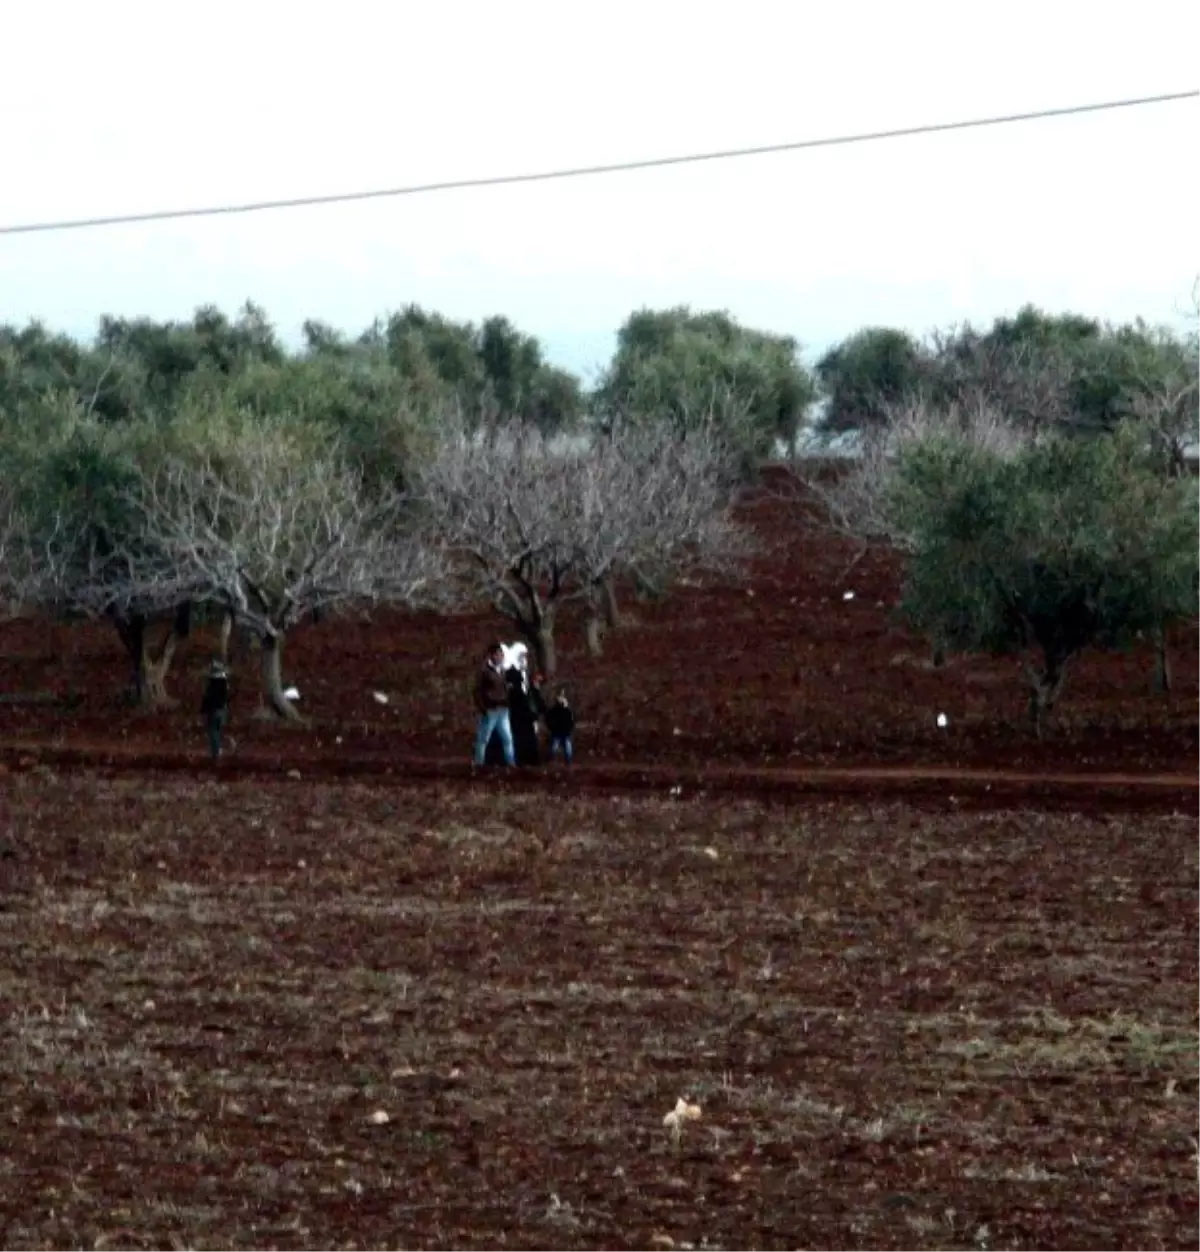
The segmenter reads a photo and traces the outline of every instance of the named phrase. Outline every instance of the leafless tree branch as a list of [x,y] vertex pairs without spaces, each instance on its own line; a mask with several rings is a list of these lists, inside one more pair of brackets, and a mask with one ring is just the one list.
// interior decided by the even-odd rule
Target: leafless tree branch
[[1185,341],[1187,350],[1166,374],[1152,375],[1144,370],[1138,371],[1125,396],[1130,415],[1145,431],[1153,455],[1167,477],[1181,477],[1188,472],[1188,449],[1195,449],[1200,441],[1200,338],[1194,319]]
[[353,603],[412,603],[436,593],[440,573],[434,553],[402,530],[403,501],[395,494],[368,496],[355,472],[332,457],[299,458],[285,444],[265,438],[247,441],[232,455],[167,460],[157,471],[143,477],[129,500],[140,520],[140,550],[123,554],[129,575],[118,588],[125,596],[173,602],[189,599],[217,602],[262,638],[280,636],[315,610],[336,610]]
[[716,439],[702,429],[679,435],[659,425],[621,424],[592,440],[561,447],[532,427],[509,427],[485,433],[450,432],[422,476],[419,489],[434,541],[455,564],[465,598],[487,600],[531,639],[547,672],[553,671],[552,634],[556,611],[567,602],[593,599],[603,581],[636,568],[677,576],[689,570],[731,570],[746,550],[745,537],[732,518],[732,481],[728,457]]
[[940,408],[973,412],[984,406],[995,411],[1010,425],[1040,432],[1055,427],[1068,427],[1078,424],[1073,399],[1080,366],[1062,348],[1043,345],[995,343],[976,333],[951,328],[948,332],[934,331],[928,341],[935,366],[938,395],[922,398]]
[[888,492],[899,454],[905,446],[934,438],[952,438],[1002,453],[1012,453],[1040,435],[1029,427],[1018,423],[984,397],[974,395],[941,408],[916,398],[887,409],[884,424],[863,432],[857,454],[832,474],[822,462],[800,456],[791,462],[791,476],[781,484],[780,493],[787,499],[814,505],[813,524],[855,544],[857,550],[851,568],[871,546],[884,545],[905,550],[910,544],[909,537],[897,528],[887,508]]

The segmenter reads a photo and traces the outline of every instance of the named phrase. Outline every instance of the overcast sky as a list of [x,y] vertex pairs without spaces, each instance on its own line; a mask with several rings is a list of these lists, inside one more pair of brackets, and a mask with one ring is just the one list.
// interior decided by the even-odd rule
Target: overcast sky
[[[673,0],[277,3],[265,1],[38,3],[4,5],[0,115],[6,119],[0,178],[0,224],[313,194],[782,142],[1197,88],[1200,8],[1194,1],[969,3],[748,0],[709,6]],[[55,328],[90,335],[101,312],[183,318],[204,302],[233,311],[248,297],[264,305],[287,337],[310,315],[350,330],[410,301],[470,320],[500,311],[542,338],[552,359],[588,374],[609,355],[613,330],[638,306],[726,308],[745,323],[795,334],[811,353],[868,323],[922,331],[967,319],[984,323],[1027,302],[1114,320],[1178,321],[1197,271],[1197,162],[1200,104],[1194,100],[1093,116],[576,180],[249,215],[0,238],[0,320],[43,319]]]

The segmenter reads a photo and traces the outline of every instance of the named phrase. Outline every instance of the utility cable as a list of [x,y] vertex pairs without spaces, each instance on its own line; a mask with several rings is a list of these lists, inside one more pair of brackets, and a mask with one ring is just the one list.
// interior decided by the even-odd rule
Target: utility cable
[[0,236],[56,232],[181,219],[222,216],[392,198],[452,191],[562,180],[879,141],[1072,116],[1179,101],[1200,96],[1200,91],[1193,90],[952,122],[928,124],[783,143],[516,174],[466,178],[379,189],[275,199],[211,206],[157,210],[100,216],[0,225]]

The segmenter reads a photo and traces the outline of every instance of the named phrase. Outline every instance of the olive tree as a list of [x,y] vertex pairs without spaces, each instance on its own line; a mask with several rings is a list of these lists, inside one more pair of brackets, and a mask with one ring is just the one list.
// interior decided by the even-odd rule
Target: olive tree
[[816,374],[827,401],[818,424],[821,434],[838,434],[849,431],[868,430],[886,423],[890,407],[903,404],[919,395],[928,381],[929,365],[920,345],[907,332],[887,327],[868,327],[852,335],[826,352],[817,362]]
[[926,439],[902,446],[883,508],[895,532],[905,535],[908,557],[902,609],[912,624],[957,651],[1024,655],[1030,692],[1029,711],[1033,727],[1040,733],[1045,716],[1053,710],[1071,661],[1086,648],[1122,646],[1163,623],[1193,616],[1197,607],[1196,482],[1162,478],[1156,471],[1137,429],[1123,427],[1115,434],[1084,440],[1052,436],[1006,453],[947,437]]
[[810,527],[851,542],[853,552],[842,579],[873,546],[903,551],[911,549],[912,538],[888,504],[890,489],[897,474],[902,450],[932,439],[945,439],[1000,456],[1011,456],[1038,437],[1033,431],[1013,421],[983,396],[938,407],[915,397],[906,401],[882,406],[880,421],[861,432],[855,454],[834,467],[820,459],[799,455],[790,462],[790,475],[777,480],[777,496],[790,503],[808,506],[805,516]]
[[[1182,339],[1164,331],[1155,340],[1159,349],[1149,367],[1134,368],[1125,391],[1126,404],[1144,439],[1153,464],[1158,473],[1168,478],[1183,478],[1190,473],[1189,457],[1195,457],[1200,446],[1200,335],[1197,331],[1194,310],[1192,327]],[[1169,623],[1163,622],[1152,631],[1156,651],[1155,686],[1159,691],[1168,692],[1173,688],[1169,649]]]
[[627,424],[664,424],[679,432],[690,430],[699,418],[709,428],[716,424],[723,441],[741,457],[743,471],[750,473],[773,454],[778,441],[793,446],[816,393],[816,384],[801,360],[799,344],[791,337],[745,328],[724,312],[698,312],[682,307],[664,310],[638,310],[619,329],[616,352],[597,389],[596,400],[605,415],[620,414]]
[[139,549],[128,554],[128,573],[121,593],[132,600],[147,596],[215,605],[259,639],[263,690],[270,710],[284,719],[299,718],[283,691],[282,652],[287,633],[306,617],[363,603],[413,604],[437,596],[441,577],[436,554],[417,539],[407,523],[405,498],[390,490],[367,491],[360,471],[340,458],[334,446],[322,446],[311,432],[271,424],[247,426],[233,438],[172,455],[138,480],[128,497],[139,518]]
[[1155,340],[1161,348],[1149,366],[1134,366],[1125,385],[1126,409],[1142,428],[1161,473],[1179,478],[1188,472],[1187,456],[1200,445],[1200,336],[1194,328],[1182,339],[1163,333]]
[[42,601],[55,617],[70,620],[82,617],[110,622],[125,650],[131,667],[132,699],[143,708],[173,704],[166,683],[178,647],[190,634],[193,603],[173,585],[139,584],[133,592],[133,575],[146,554],[145,539],[129,495],[139,476],[153,471],[170,443],[170,433],[152,421],[131,421],[115,426],[85,415],[39,457],[33,479],[37,484],[39,528],[61,534],[61,555],[57,576]]
[[[112,623],[127,650],[132,665],[134,698],[143,705],[166,702],[165,680],[178,639],[187,632],[187,606],[146,602],[117,605],[105,595],[114,560],[135,547],[131,513],[121,494],[134,479],[139,458],[155,457],[164,434],[146,422],[111,423],[70,396],[50,395],[36,399],[16,416],[0,414],[0,477],[8,511],[22,521],[25,560],[33,577],[25,588],[24,607],[46,613],[53,622],[92,616]],[[168,622],[166,634],[155,642],[153,626],[160,621]]]
[[549,676],[556,671],[555,627],[564,604],[581,603],[591,615],[590,640],[598,648],[598,619],[613,579],[637,569],[667,582],[691,571],[730,572],[746,550],[746,537],[734,520],[729,458],[717,441],[700,428],[684,434],[666,429],[618,429],[594,440],[557,444],[532,426],[513,426],[484,432],[448,434],[420,478],[420,497],[432,541],[454,565],[462,595],[468,600],[484,599],[513,623],[533,648],[540,669]]

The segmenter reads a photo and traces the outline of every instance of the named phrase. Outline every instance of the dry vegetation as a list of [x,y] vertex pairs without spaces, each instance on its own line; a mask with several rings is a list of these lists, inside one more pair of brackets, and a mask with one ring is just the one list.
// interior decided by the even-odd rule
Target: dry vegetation
[[[1197,1192],[1197,851],[1194,816],[918,813],[900,806],[840,805],[488,794],[436,784],[420,788],[60,775],[41,769],[0,778],[0,999],[4,1056],[0,1149],[0,1240],[6,1248],[49,1247],[1195,1247]],[[703,1110],[673,1138],[662,1122],[681,1095]]]

